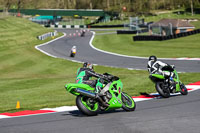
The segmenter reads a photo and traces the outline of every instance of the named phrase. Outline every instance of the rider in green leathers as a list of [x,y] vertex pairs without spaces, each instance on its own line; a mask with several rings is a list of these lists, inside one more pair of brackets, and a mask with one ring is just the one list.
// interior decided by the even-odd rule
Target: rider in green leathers
[[83,67],[78,69],[77,72],[76,83],[80,83],[87,84],[94,88],[96,88],[96,92],[98,92],[99,89],[102,88],[102,84],[100,85],[99,83],[97,86],[97,80],[89,80],[93,77],[100,78],[104,78],[104,75],[96,73],[95,71],[94,73],[93,65],[87,62],[86,61],[83,65]]

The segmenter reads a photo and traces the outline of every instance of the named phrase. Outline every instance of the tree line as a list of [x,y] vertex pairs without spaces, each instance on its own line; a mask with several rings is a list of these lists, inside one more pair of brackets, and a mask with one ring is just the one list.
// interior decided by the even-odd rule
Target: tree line
[[0,8],[4,9],[6,11],[10,9],[61,9],[102,9],[106,11],[129,12],[141,13],[148,12],[152,10],[169,10],[185,8],[192,8],[191,12],[193,12],[193,8],[198,7],[200,6],[200,0],[0,0]]

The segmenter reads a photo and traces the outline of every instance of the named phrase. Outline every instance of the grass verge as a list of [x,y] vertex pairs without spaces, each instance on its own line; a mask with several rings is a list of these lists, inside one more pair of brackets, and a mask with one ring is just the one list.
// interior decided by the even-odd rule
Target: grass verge
[[147,57],[151,55],[155,55],[159,57],[160,58],[169,58],[188,57],[195,57],[200,58],[200,54],[199,50],[200,46],[200,34],[198,34],[186,37],[175,39],[164,41],[133,41],[133,35],[124,35],[111,34],[107,35],[96,35],[92,44],[96,47],[103,50],[121,54],[134,56],[138,56]]

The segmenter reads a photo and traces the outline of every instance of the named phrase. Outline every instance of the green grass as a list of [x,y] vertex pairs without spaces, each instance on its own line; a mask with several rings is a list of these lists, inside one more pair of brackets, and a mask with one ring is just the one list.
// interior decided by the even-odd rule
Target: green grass
[[133,35],[124,35],[111,34],[107,35],[102,35],[100,36],[96,35],[92,44],[97,48],[116,53],[127,55],[138,56],[147,57],[151,55],[155,55],[161,58],[162,57],[176,58],[179,57],[196,57],[200,58],[200,54],[199,50],[200,46],[200,34],[198,34],[186,37],[164,41],[133,41]]
[[158,21],[159,21],[159,20],[164,18],[177,19],[199,19],[200,18],[200,14],[194,14],[193,16],[189,13],[181,14],[177,15],[179,14],[167,13],[163,13],[165,14],[161,14],[156,16],[151,16],[143,17],[145,16],[141,17],[144,18],[146,22],[155,21],[153,22]]
[[[38,51],[34,47],[35,45],[43,43],[51,39],[49,38],[44,41],[39,41],[36,37],[51,30],[44,28],[27,20],[19,18],[11,17],[7,17],[0,20],[0,93],[0,112],[14,112],[22,110],[32,110],[50,107],[56,107],[70,105],[75,105],[75,97],[67,92],[63,86],[67,83],[74,82],[77,68],[82,65],[77,63],[61,59],[56,59],[48,56]],[[147,71],[140,71],[117,68],[104,67],[100,66],[95,66],[95,71],[100,73],[107,72],[120,77],[124,85],[124,91],[129,93],[131,95],[140,95],[140,92],[155,92],[154,85],[148,78],[148,74]],[[200,77],[200,73],[184,73],[179,76],[185,84],[197,81]],[[20,101],[21,106],[20,110],[15,109],[17,101]]]

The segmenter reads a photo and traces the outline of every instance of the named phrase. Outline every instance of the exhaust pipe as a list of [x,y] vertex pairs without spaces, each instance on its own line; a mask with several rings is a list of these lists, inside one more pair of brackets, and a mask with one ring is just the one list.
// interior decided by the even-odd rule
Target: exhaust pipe
[[90,92],[79,88],[76,88],[76,90],[74,90],[82,95],[88,96],[88,97],[92,98],[97,99],[106,107],[110,106],[109,105],[103,101],[101,97],[99,97],[99,95],[95,93]]
[[83,95],[87,96],[91,98],[96,98],[96,94],[82,89],[78,88],[77,87],[75,91]]

